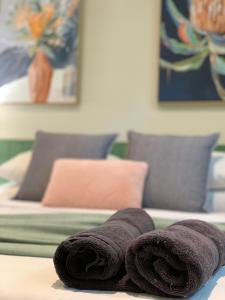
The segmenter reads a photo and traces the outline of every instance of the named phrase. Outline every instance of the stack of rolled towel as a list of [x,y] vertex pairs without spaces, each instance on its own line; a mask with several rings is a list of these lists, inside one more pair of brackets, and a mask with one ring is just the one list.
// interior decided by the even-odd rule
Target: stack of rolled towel
[[71,236],[58,247],[54,257],[54,262],[57,274],[66,286],[83,290],[102,290],[134,292],[142,292],[167,297],[186,297],[191,295],[204,285],[208,280],[221,266],[225,265],[225,233],[221,231],[215,226],[199,220],[188,220],[176,223],[164,229],[155,229],[153,220],[143,209],[131,209],[120,210],[99,227]]

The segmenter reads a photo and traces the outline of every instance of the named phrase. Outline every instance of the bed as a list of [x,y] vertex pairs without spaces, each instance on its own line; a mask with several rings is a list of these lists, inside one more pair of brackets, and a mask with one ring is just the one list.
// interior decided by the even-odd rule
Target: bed
[[[66,299],[70,300],[103,299],[161,299],[153,296],[121,293],[113,293],[91,292],[89,291],[83,292],[67,289],[63,285],[58,279],[54,269],[53,263],[51,258],[45,258],[24,256],[6,255],[0,255],[1,275],[1,280],[0,289],[1,299],[8,300],[27,300]],[[5,200],[0,201],[0,216],[22,216],[26,220],[26,216],[45,216],[63,214],[65,217],[73,215],[74,217],[82,215],[98,216],[107,217],[114,213],[114,211],[104,210],[60,209],[43,207],[38,203],[19,201]],[[148,209],[147,211],[155,220],[162,219],[172,222],[185,219],[196,218],[210,222],[223,225],[225,222],[225,213],[213,213],[209,214],[177,212],[171,211],[166,211],[154,209]],[[191,299],[208,299],[215,300],[223,298],[225,286],[225,266],[211,278],[207,285],[194,295]]]
[[[124,293],[87,291],[82,292],[65,288],[56,275],[50,253],[49,258],[42,258],[35,254],[30,254],[30,248],[26,254],[23,248],[21,253],[14,253],[13,246],[9,252],[0,251],[0,273],[1,277],[0,286],[0,299],[7,300],[55,300],[66,299],[70,300],[109,299],[162,299],[157,297],[143,294]],[[76,209],[48,208],[44,207],[39,203],[24,201],[14,201],[0,195],[0,219],[3,225],[5,220],[9,221],[7,229],[19,230],[19,226],[24,227],[29,226],[29,220],[36,219],[48,220],[60,217],[67,219],[89,216],[91,221],[96,218],[99,220],[103,220],[115,212],[111,210],[92,210]],[[205,213],[194,213],[178,212],[154,209],[145,210],[152,216],[154,220],[163,220],[166,225],[180,220],[189,219],[198,219],[224,226],[225,226],[225,212]],[[219,270],[208,282],[205,286],[189,299],[205,299],[216,300],[224,298],[225,282],[225,267]],[[29,141],[4,141],[0,141],[0,150],[1,162],[22,151],[29,150],[33,142]],[[125,144],[120,144],[114,147],[113,153],[119,156],[123,156],[125,149]],[[4,233],[0,226],[0,236]],[[17,222],[23,220],[22,224]],[[51,250],[54,251],[55,244]]]

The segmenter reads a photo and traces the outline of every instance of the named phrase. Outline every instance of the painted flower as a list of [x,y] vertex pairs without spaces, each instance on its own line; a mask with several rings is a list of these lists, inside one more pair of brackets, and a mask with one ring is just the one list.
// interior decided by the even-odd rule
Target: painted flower
[[220,77],[225,75],[225,0],[194,0],[186,1],[189,3],[190,17],[188,18],[181,13],[176,6],[173,0],[165,0],[166,4],[167,10],[177,29],[177,34],[179,39],[172,38],[168,36],[165,24],[162,24],[161,29],[161,40],[163,45],[170,51],[175,54],[181,55],[185,57],[184,59],[178,61],[172,62],[160,59],[160,64],[162,68],[177,72],[181,72],[196,71],[200,69],[207,60],[209,60],[212,79],[220,98],[225,101],[225,88],[222,83]]
[[77,8],[79,3],[79,0],[72,0],[71,3],[71,4],[68,10],[68,15],[71,16],[72,16],[74,12]]
[[190,18],[192,23],[194,27],[207,32],[212,32],[220,34],[224,34],[225,32],[225,10],[224,6],[225,2],[222,0],[192,0],[190,8]]
[[28,21],[29,27],[33,38],[39,39],[43,34],[45,29],[46,23],[46,19],[44,14],[42,13],[33,13],[29,15]]
[[15,16],[14,22],[17,29],[21,29],[22,27],[26,26],[27,22],[28,17],[29,18],[31,11],[29,6],[25,6],[20,10],[19,10],[17,14]]
[[42,9],[43,13],[43,17],[45,18],[46,24],[53,18],[56,12],[55,11],[54,7],[52,5],[48,4],[47,4],[45,5],[44,5]]
[[[72,16],[73,16],[78,6],[79,0],[68,0],[62,3],[62,0],[24,0],[22,5],[17,5],[16,0],[9,10],[9,23],[15,30],[18,34],[18,37],[29,42],[29,52],[32,57],[40,48],[49,58],[54,58],[54,48],[63,47],[64,43],[64,34],[67,28],[71,28],[73,20]],[[68,10],[70,13],[68,16]]]

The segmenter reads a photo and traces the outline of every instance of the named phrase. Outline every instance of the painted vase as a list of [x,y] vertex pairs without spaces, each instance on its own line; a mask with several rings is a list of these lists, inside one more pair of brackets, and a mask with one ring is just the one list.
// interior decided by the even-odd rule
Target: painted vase
[[220,34],[224,34],[225,32],[225,0],[192,0],[191,2],[190,13],[191,21],[194,27],[202,31]]
[[29,83],[30,95],[32,103],[40,104],[44,104],[48,102],[48,98],[51,86],[52,79],[53,73],[53,68],[43,51],[39,50],[38,50],[30,66],[28,71]]

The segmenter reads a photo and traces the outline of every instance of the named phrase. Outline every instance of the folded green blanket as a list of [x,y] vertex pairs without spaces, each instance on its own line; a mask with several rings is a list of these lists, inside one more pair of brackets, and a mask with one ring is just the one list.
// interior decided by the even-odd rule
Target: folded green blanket
[[[106,215],[94,213],[73,213],[69,214],[63,213],[58,214],[45,214],[13,215],[4,215],[0,216],[0,254],[9,255],[39,257],[52,258],[58,245],[70,235],[98,226],[108,219],[109,215]],[[154,222],[157,228],[164,228],[174,223],[176,220],[154,219]],[[225,230],[225,223],[217,225],[220,229]]]
[[89,229],[98,225],[105,221],[109,217],[101,214],[83,214],[79,213],[73,214],[68,214],[62,213],[60,214],[46,214],[12,215],[6,215],[0,216],[0,254],[11,255],[26,256],[39,257],[52,258],[58,245],[69,236],[74,233]]

